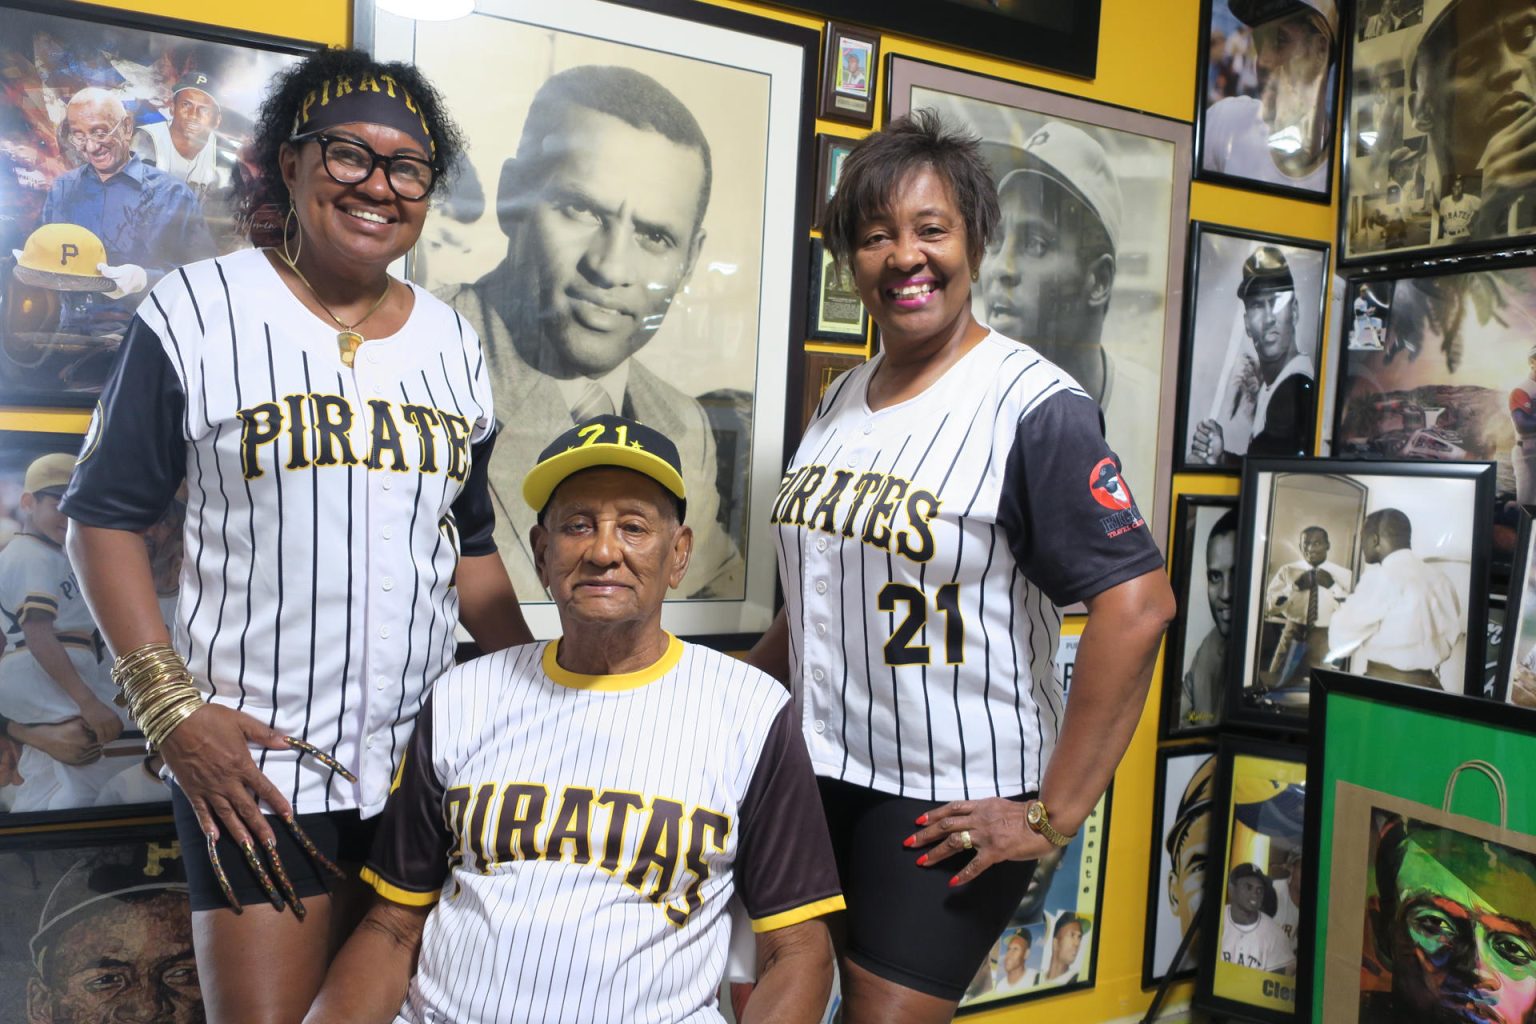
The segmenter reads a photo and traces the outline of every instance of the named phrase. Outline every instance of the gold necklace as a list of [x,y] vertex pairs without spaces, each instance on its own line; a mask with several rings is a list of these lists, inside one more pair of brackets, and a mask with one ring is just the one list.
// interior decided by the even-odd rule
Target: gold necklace
[[279,257],[294,273],[316,301],[342,330],[338,332],[336,338],[342,362],[349,368],[354,365],[356,350],[366,339],[355,329],[373,315],[382,305],[390,292],[391,283],[387,278],[385,289],[363,317],[350,324],[343,322],[320,297],[314,288],[292,260],[288,259],[286,253],[278,251]]

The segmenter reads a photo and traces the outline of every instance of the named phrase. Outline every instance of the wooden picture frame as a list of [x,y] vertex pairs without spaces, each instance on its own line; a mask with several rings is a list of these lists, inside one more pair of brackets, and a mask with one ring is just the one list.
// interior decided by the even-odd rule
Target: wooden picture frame
[[824,43],[817,114],[818,118],[869,128],[873,126],[877,94],[876,81],[879,66],[880,38],[878,34],[830,20],[824,28]]

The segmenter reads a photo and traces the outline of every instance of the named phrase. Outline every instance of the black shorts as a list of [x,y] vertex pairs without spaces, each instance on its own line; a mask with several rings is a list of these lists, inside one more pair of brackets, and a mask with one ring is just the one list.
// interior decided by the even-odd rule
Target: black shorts
[[[197,817],[183,791],[175,784],[171,784],[173,813],[187,878],[191,907],[195,911],[225,909],[229,905],[216,879],[207,851],[207,843]],[[297,815],[298,823],[322,854],[338,865],[363,863],[369,855],[380,817],[362,819],[357,810]],[[278,852],[295,892],[301,899],[327,894],[333,879],[303,850],[279,816],[265,815],[275,837]],[[222,827],[217,846],[219,859],[237,899],[242,906],[270,903],[238,845]],[[265,852],[257,853],[267,867]]]
[[[915,818],[947,802],[904,798],[824,777],[818,779],[846,903],[846,956],[861,967],[886,980],[943,999],[959,1001],[1022,900],[1036,862],[998,862],[967,885],[951,889],[948,880],[975,856],[967,851],[929,868],[915,866],[922,849],[903,848],[902,841],[919,830]],[[1033,793],[1010,799],[1033,799]]]

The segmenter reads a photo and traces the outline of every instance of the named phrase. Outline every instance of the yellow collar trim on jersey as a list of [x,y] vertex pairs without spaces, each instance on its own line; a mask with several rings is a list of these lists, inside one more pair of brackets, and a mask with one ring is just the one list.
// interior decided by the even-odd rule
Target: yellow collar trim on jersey
[[545,673],[555,682],[569,688],[593,691],[623,691],[641,687],[657,680],[675,668],[683,655],[683,643],[675,636],[668,634],[668,648],[657,661],[643,669],[628,673],[609,675],[589,675],[572,672],[561,667],[557,661],[558,647],[562,640],[551,641],[546,647],[542,660]]

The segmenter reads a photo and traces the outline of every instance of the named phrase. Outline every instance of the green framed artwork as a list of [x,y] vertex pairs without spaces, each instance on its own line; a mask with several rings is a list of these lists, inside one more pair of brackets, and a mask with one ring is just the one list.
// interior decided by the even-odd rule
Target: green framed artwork
[[1379,1021],[1530,1021],[1536,1011],[1536,802],[1528,798],[1532,764],[1536,764],[1536,711],[1400,684],[1320,670],[1312,675],[1310,777],[1313,795],[1308,808],[1304,878],[1328,878],[1326,887],[1307,886],[1298,994],[1302,1019],[1331,1024],[1372,1024]]

